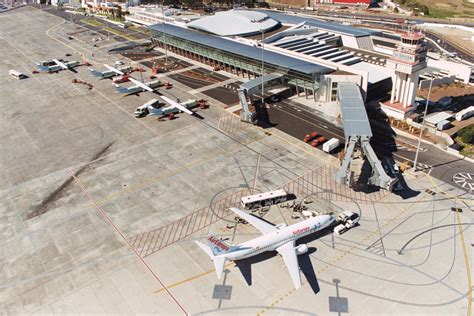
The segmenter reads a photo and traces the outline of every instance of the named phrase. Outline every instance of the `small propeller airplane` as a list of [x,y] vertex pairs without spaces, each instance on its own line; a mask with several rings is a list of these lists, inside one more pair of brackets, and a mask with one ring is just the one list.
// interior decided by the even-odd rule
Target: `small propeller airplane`
[[164,96],[160,96],[165,102],[169,103],[169,106],[158,108],[154,106],[159,103],[159,99],[153,99],[141,106],[136,109],[134,113],[135,117],[154,116],[159,116],[163,117],[167,116],[172,113],[184,112],[188,114],[195,115],[197,114],[188,109],[197,105],[199,101],[193,100],[189,100],[185,102],[181,103],[175,102]]
[[164,82],[163,82],[159,80],[154,80],[149,82],[143,83],[133,78],[129,77],[129,80],[135,84],[135,86],[130,87],[126,88],[121,86],[117,84],[115,85],[117,94],[118,93],[123,93],[127,95],[141,93],[139,92],[148,91],[154,92],[154,88],[157,88],[164,85]]
[[[203,117],[187,108],[197,104],[197,102],[191,102],[183,104],[174,101],[167,97],[162,95],[154,89],[164,85],[164,81],[156,80],[144,83],[130,77],[128,79],[136,85],[128,88],[122,87],[116,84],[115,86],[118,93],[135,94],[140,92],[147,91],[159,94],[162,100],[169,104],[169,106],[164,108],[156,108],[152,105],[157,102],[149,102],[143,106],[139,107],[135,112],[135,117],[140,117],[145,115],[150,116],[166,116],[172,113],[176,113],[183,112],[197,117],[203,120]],[[113,67],[108,66],[111,70]]]
[[37,63],[38,69],[41,71],[52,73],[53,72],[57,72],[61,70],[69,70],[73,72],[78,72],[73,69],[81,64],[79,61],[75,61],[65,62],[61,60],[55,59],[54,59],[50,61],[43,61],[39,63]]
[[260,231],[263,235],[254,239],[247,241],[237,245],[231,245],[210,234],[207,238],[207,245],[199,241],[195,241],[198,246],[211,258],[214,263],[218,278],[221,278],[226,260],[234,261],[248,258],[267,251],[276,251],[281,255],[286,266],[296,290],[301,286],[301,280],[297,255],[302,255],[308,251],[308,246],[305,244],[295,245],[296,240],[303,237],[321,230],[331,225],[336,219],[331,215],[321,215],[307,219],[289,226],[284,224],[274,225],[258,217],[245,212],[236,208],[229,208],[238,216],[251,224]]
[[124,66],[116,68],[113,67],[106,64],[104,64],[104,66],[109,69],[108,70],[100,72],[92,68],[88,69],[90,70],[92,75],[101,79],[106,79],[114,77],[119,75],[123,75],[132,72],[132,67],[128,66]]

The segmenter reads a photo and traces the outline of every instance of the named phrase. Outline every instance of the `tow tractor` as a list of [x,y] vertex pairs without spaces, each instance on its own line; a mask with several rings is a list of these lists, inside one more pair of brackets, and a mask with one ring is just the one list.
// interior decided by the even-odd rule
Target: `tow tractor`
[[360,218],[358,214],[351,211],[343,211],[337,215],[336,220],[339,224],[334,228],[334,232],[338,235],[340,235],[352,228],[357,224]]

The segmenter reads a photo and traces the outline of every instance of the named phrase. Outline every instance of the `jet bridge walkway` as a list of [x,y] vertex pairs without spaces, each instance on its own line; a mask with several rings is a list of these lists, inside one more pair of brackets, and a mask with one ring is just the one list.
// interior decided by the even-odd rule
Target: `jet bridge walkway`
[[335,179],[337,183],[344,184],[352,186],[353,178],[353,174],[350,170],[350,164],[356,148],[358,145],[372,167],[372,174],[369,180],[369,184],[378,186],[391,192],[398,179],[388,176],[370,144],[370,140],[372,133],[364,103],[358,86],[354,83],[338,83],[337,92],[338,101],[341,107],[341,114],[343,121],[346,147],[345,154],[340,170],[336,172]]
[[262,84],[269,86],[279,85],[284,83],[284,75],[276,73],[271,73],[251,80],[241,85],[238,90],[238,95],[239,99],[242,109],[240,116],[242,121],[254,124],[256,121],[256,113],[250,111],[248,101],[249,99],[251,103],[251,96],[260,91],[263,95],[264,91],[261,91]]

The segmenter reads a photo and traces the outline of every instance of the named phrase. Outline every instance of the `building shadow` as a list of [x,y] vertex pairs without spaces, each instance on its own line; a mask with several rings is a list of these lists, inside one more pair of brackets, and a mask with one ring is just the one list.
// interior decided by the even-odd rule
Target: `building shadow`
[[[390,177],[398,179],[398,184],[392,192],[403,199],[407,199],[418,195],[421,192],[412,190],[408,185],[401,172],[394,173],[390,171],[391,167],[387,165],[387,161],[391,161],[395,164],[395,158],[394,153],[398,152],[399,148],[396,142],[397,133],[396,133],[390,124],[388,116],[383,112],[377,102],[373,102],[367,106],[367,112],[373,134],[370,142],[378,158],[381,162],[385,171]],[[369,179],[365,174],[361,181]],[[365,166],[371,174],[371,167],[370,166]],[[409,157],[405,160],[409,162]],[[404,163],[405,161],[399,161],[400,163]],[[369,172],[366,169],[365,172]]]
[[268,128],[275,127],[279,124],[273,123],[271,122],[267,107],[267,105],[263,105],[260,99],[258,99],[253,101],[253,103],[255,110],[257,122],[257,125],[265,129]]
[[[278,252],[274,251],[269,252],[265,252],[255,256],[248,258],[240,260],[234,261],[237,267],[241,273],[244,279],[248,286],[250,286],[253,284],[252,275],[252,265],[257,264],[261,262],[278,256]],[[319,283],[310,258],[310,255],[316,252],[316,248],[312,247],[309,247],[306,253],[298,256],[298,261],[299,267],[302,273],[307,280],[312,289],[315,294],[319,293],[320,289]],[[290,277],[288,272],[289,279]]]

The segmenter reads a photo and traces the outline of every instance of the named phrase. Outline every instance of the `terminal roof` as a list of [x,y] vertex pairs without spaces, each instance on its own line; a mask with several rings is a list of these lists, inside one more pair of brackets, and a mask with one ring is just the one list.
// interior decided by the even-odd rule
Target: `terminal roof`
[[188,27],[191,28],[196,29],[220,36],[232,36],[237,35],[244,36],[260,34],[262,30],[265,32],[278,26],[280,23],[274,19],[268,18],[267,14],[255,11],[241,10],[231,10],[227,11],[216,12],[214,15],[206,16],[188,23]]
[[[258,47],[248,45],[227,39],[178,26],[166,23],[164,28],[162,23],[149,26],[150,29],[160,32],[164,32],[168,35],[180,38],[192,43],[204,45],[220,50],[247,58],[251,60],[261,60],[261,49]],[[330,73],[335,70],[324,66],[270,51],[264,51],[264,60],[268,63],[280,67],[282,71],[293,70],[307,75],[318,74],[316,73],[325,74]]]
[[363,28],[358,28],[351,26],[343,25],[338,23],[332,22],[328,22],[305,16],[291,14],[287,14],[280,12],[276,12],[272,10],[257,10],[255,11],[266,13],[269,17],[278,21],[282,23],[295,24],[299,24],[306,21],[306,24],[319,28],[340,33],[347,34],[357,37],[381,34],[381,32]]

